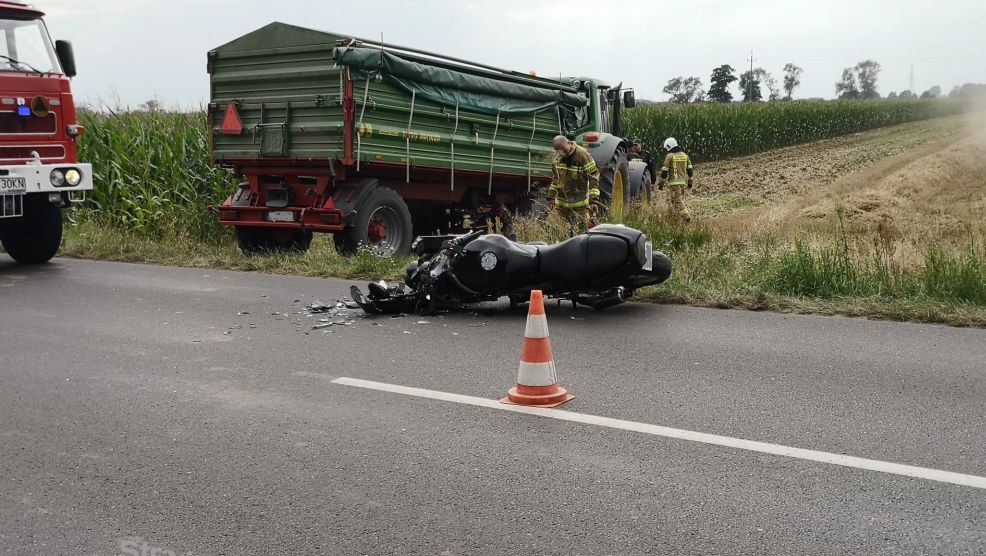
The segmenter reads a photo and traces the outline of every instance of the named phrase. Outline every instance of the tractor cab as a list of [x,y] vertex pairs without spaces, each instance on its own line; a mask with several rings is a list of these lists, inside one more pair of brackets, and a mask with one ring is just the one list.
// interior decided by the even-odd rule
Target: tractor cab
[[591,78],[571,78],[563,80],[567,84],[576,86],[579,90],[589,101],[589,106],[580,119],[575,134],[579,136],[592,132],[613,135],[618,137],[622,136],[621,114],[623,109],[631,109],[635,107],[635,94],[633,89],[624,89],[622,83],[613,86],[602,80]]

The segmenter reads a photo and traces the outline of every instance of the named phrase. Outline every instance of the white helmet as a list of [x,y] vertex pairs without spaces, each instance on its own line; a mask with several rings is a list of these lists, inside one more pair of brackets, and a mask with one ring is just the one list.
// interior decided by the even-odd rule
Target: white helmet
[[675,138],[670,137],[665,140],[664,145],[665,150],[669,151],[674,148],[678,147],[678,143]]

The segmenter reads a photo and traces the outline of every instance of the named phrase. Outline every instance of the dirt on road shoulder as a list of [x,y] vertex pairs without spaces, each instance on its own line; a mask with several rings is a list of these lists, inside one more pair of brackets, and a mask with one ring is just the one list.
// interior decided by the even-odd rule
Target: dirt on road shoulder
[[841,214],[847,228],[860,240],[870,235],[895,243],[901,260],[919,261],[921,251],[930,245],[963,245],[971,236],[983,234],[986,205],[986,128],[968,117],[954,117],[908,124],[696,167],[696,194],[692,201],[697,215],[711,220],[724,234],[738,238],[770,233],[779,238],[790,238],[798,234],[828,231],[838,224],[837,215]]
[[877,165],[893,167],[897,157],[913,158],[916,149],[938,149],[959,139],[966,134],[961,116],[912,123],[816,142],[718,162],[699,164],[696,168],[695,209],[700,216],[712,216],[751,206],[772,205],[818,190],[847,176]]

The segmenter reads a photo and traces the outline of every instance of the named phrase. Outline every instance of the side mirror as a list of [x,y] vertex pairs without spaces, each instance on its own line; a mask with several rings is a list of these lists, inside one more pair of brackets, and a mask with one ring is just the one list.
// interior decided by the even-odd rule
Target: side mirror
[[635,107],[635,94],[633,90],[629,90],[624,92],[623,99],[623,104],[625,108],[631,109]]
[[73,48],[71,42],[67,41],[59,40],[55,43],[57,57],[64,72],[68,77],[75,77],[77,72]]

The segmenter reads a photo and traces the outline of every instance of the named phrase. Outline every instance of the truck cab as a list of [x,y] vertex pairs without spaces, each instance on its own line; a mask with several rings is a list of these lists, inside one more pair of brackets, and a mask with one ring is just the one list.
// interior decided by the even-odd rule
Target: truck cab
[[79,163],[77,156],[78,140],[85,131],[78,123],[70,82],[75,73],[75,64],[71,44],[64,41],[52,42],[43,18],[44,13],[32,5],[8,0],[0,0],[0,239],[8,255],[22,263],[48,262],[58,250],[62,233],[61,208],[74,201],[84,200],[86,191],[93,189],[92,165]]

